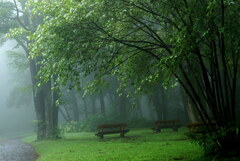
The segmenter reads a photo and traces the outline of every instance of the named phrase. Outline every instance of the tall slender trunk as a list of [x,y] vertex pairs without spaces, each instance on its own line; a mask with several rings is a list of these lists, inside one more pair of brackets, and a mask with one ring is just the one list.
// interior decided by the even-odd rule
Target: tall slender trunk
[[123,92],[123,96],[122,94],[119,98],[119,110],[120,118],[124,120],[128,118],[127,105],[128,100],[127,99],[124,93]]
[[161,107],[162,119],[165,120],[167,119],[167,111],[166,110],[168,105],[167,104],[167,100],[166,93],[167,91],[162,87],[164,86],[160,85],[160,89],[159,92],[160,90],[161,100]]
[[51,139],[53,137],[54,133],[53,117],[53,113],[52,98],[51,87],[51,83],[50,81],[48,82],[43,85],[45,96],[44,102],[45,106],[45,110],[46,122],[46,138]]
[[106,113],[105,112],[105,105],[104,96],[102,92],[99,96],[100,101],[101,113],[104,117]]
[[237,80],[236,91],[236,99],[237,97],[236,102],[236,111],[237,125],[239,128],[240,130],[240,116],[239,118],[240,114],[240,79]]
[[153,121],[157,119],[155,113],[156,115],[154,104],[153,106],[152,100],[152,96],[151,95],[147,95],[143,97],[144,99],[143,100],[147,102],[148,102],[148,105],[147,108],[148,106],[149,118]]
[[157,117],[158,120],[162,120],[166,119],[166,112],[165,108],[166,110],[165,96],[165,92],[163,88],[162,87],[158,87],[155,91],[152,96],[152,102],[154,106],[156,111]]
[[88,118],[88,114],[87,107],[86,98],[83,98],[84,108],[85,119],[86,118]]
[[118,115],[119,113],[119,106],[116,105],[116,102],[118,102],[119,96],[114,92],[110,91],[108,94],[108,98],[110,105],[111,105],[113,114],[114,114]]
[[141,107],[141,98],[139,98],[138,100],[137,98],[136,107],[137,105],[136,110],[138,116],[139,113],[139,117],[142,118],[143,118],[143,115]]
[[78,104],[75,91],[73,90],[74,91],[70,91],[70,94],[73,105],[72,108],[73,112],[72,110],[73,114],[73,117],[74,121],[79,121],[79,111]]
[[[58,123],[59,105],[57,104],[57,100],[58,100],[60,96],[59,95],[60,91],[59,93],[59,89],[55,90],[53,90],[52,93],[53,97],[52,95],[52,100],[53,116],[53,130],[55,130],[54,137],[57,138],[55,137],[59,138],[58,133],[56,133],[56,131],[58,128]],[[56,76],[54,76],[54,81],[56,80]]]
[[94,116],[97,112],[96,107],[96,100],[95,96],[93,96],[92,101],[92,113]]
[[192,102],[191,98],[186,93],[182,87],[181,88],[181,94],[182,98],[185,111],[186,111],[188,123],[189,122],[191,123],[200,121],[198,117],[198,112],[197,114],[196,108]]

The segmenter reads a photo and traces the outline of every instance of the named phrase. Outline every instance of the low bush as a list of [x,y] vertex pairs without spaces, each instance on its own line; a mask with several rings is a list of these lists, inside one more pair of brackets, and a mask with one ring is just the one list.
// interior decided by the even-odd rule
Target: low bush
[[236,131],[236,129],[234,128],[222,128],[218,130],[213,132],[209,132],[201,133],[202,134],[191,132],[192,133],[187,133],[188,137],[192,139],[192,141],[196,143],[202,147],[204,151],[206,156],[210,156],[213,158],[218,159],[222,157],[232,157],[239,156],[239,141],[236,141],[238,140],[234,138]]
[[61,130],[65,132],[89,132],[96,131],[96,129],[97,125],[102,124],[122,123],[126,123],[128,127],[135,128],[147,127],[151,126],[152,122],[144,118],[132,118],[125,120],[125,121],[117,117],[107,116],[94,115],[92,116],[91,116],[86,119],[79,121],[71,121],[67,123],[61,127]]

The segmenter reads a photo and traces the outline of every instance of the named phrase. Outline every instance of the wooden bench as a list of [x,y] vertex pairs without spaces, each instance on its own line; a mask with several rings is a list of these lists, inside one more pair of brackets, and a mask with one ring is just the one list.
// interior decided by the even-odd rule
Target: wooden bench
[[[206,132],[207,130],[203,122],[193,122],[195,123],[191,123],[187,125],[187,126],[189,130],[189,132],[197,133],[201,133],[202,134]],[[213,121],[211,122],[214,127],[214,128],[218,129],[218,127],[216,121]]]
[[124,137],[125,133],[126,133],[130,130],[128,130],[124,128],[128,125],[126,124],[120,123],[118,124],[108,124],[98,125],[97,127],[98,131],[95,135],[99,137],[101,139],[105,138],[104,137],[104,135],[109,134],[113,134],[120,133],[120,137]]
[[191,123],[187,125],[187,126],[189,130],[189,132],[198,133],[203,133],[204,130],[205,132],[204,124],[201,122],[193,122],[195,123]]
[[152,130],[158,132],[156,133],[161,132],[161,129],[166,128],[172,128],[174,132],[175,131],[178,131],[178,129],[181,125],[179,124],[179,120],[157,120],[159,121],[155,121],[154,126],[152,129]]

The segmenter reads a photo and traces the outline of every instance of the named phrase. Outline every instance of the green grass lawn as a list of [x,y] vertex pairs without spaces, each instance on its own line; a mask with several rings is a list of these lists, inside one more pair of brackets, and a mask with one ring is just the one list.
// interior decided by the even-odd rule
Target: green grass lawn
[[49,141],[51,140],[35,142],[34,140],[37,139],[33,136],[24,138],[23,140],[33,145],[41,156],[37,161],[160,161],[183,160],[183,161],[198,160],[204,154],[200,147],[188,140],[184,134],[186,130],[181,128],[179,132],[173,132],[171,129],[167,130],[167,129],[158,134],[154,133],[149,129],[135,129],[127,133],[125,138],[121,138],[116,134],[110,135],[106,135],[103,140],[98,139],[93,132],[69,133],[65,134],[65,137],[61,140]]

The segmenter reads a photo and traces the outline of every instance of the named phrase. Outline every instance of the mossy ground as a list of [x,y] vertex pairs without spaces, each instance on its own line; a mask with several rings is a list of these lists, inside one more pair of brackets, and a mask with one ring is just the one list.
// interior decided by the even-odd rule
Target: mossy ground
[[203,150],[197,145],[191,142],[185,135],[186,129],[182,128],[178,132],[174,132],[170,129],[163,130],[161,133],[154,133],[149,129],[134,129],[127,133],[125,138],[121,138],[116,134],[110,135],[106,135],[104,139],[101,140],[95,136],[93,132],[67,133],[62,140],[33,141],[36,139],[34,136],[24,138],[23,140],[30,143],[34,146],[41,157],[36,161],[172,161],[176,160],[187,161],[198,161],[203,160]]

